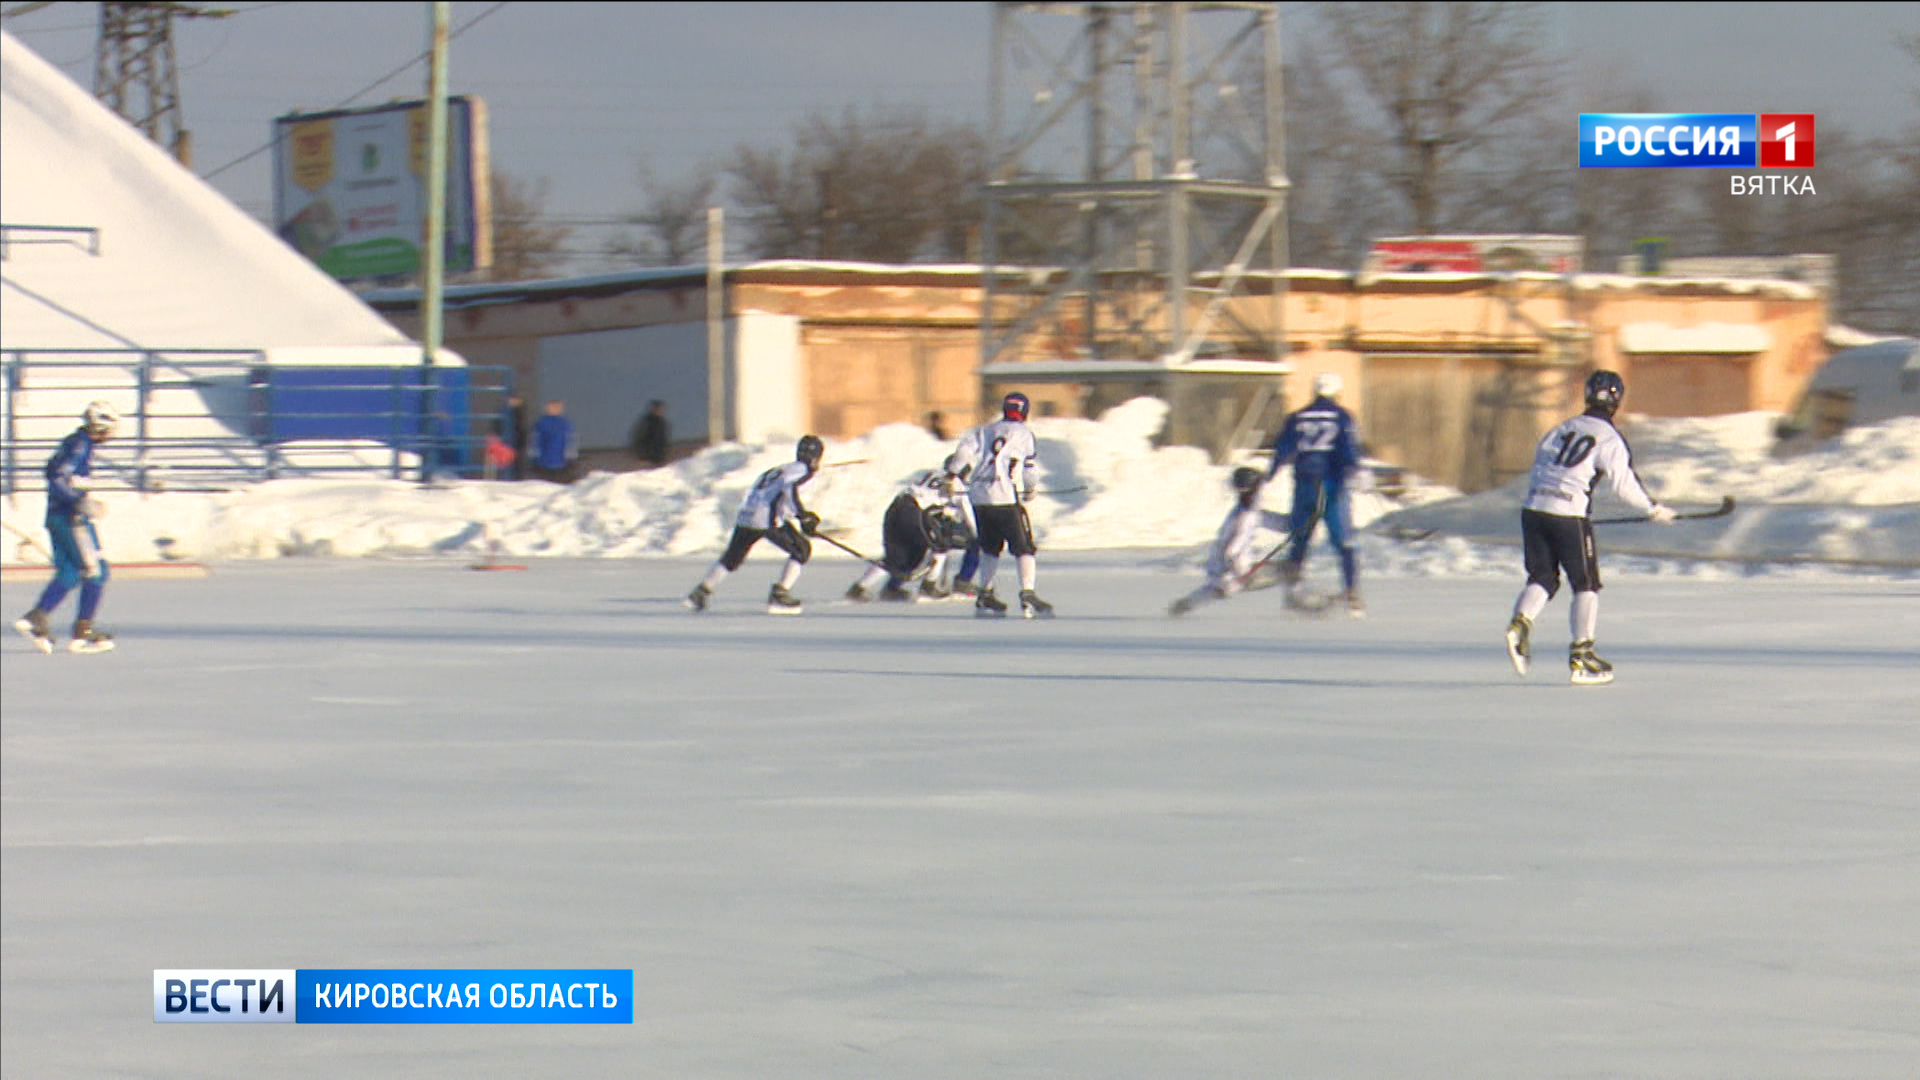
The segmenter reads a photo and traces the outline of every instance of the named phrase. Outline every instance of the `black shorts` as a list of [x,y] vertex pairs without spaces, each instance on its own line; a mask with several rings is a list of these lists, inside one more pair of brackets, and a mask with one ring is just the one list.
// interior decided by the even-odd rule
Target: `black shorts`
[[884,554],[882,562],[896,580],[915,574],[931,550],[932,544],[926,525],[925,513],[916,500],[906,494],[901,494],[888,506],[883,525]]
[[722,566],[730,572],[738,569],[744,562],[751,549],[762,537],[803,565],[809,561],[811,552],[810,540],[793,525],[789,523],[773,530],[762,530],[741,526],[737,526],[720,561]]
[[1597,592],[1602,588],[1592,527],[1590,518],[1555,515],[1529,509],[1522,509],[1522,534],[1528,580],[1543,587],[1550,598],[1558,592],[1560,569],[1564,567],[1568,583],[1574,592]]
[[998,557],[1004,549],[1016,556],[1028,556],[1038,553],[1025,507],[1018,505],[989,505],[974,507],[980,546],[983,555]]

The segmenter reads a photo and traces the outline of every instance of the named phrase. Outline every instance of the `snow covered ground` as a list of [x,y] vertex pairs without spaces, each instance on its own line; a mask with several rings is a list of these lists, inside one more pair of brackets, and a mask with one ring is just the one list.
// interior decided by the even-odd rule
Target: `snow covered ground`
[[[1047,557],[1041,584],[1063,613],[1053,623],[976,622],[961,605],[833,605],[854,568],[816,564],[799,587],[815,606],[798,620],[760,613],[775,561],[754,559],[701,617],[676,606],[705,560],[546,560],[526,573],[476,574],[446,563],[312,559],[233,563],[203,581],[120,581],[105,611],[122,647],[102,657],[42,656],[7,635],[3,740],[4,1054],[8,1076],[1335,1077],[1901,1077],[1920,1067],[1920,740],[1920,582],[1861,576],[1685,579],[1620,567],[1607,591],[1600,644],[1622,673],[1612,688],[1571,689],[1555,660],[1564,598],[1542,623],[1542,671],[1516,681],[1498,642],[1518,576],[1378,580],[1368,621],[1287,619],[1267,591],[1170,621],[1161,611],[1196,580],[1173,560],[1126,552]],[[174,1027],[151,1022],[152,968],[219,967],[632,967],[638,1000],[633,1027]],[[0,601],[16,613],[31,593],[10,583]]]

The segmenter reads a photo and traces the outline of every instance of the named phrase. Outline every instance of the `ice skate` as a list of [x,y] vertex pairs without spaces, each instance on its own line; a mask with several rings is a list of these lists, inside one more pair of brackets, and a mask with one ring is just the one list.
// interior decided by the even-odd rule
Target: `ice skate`
[[951,590],[950,595],[963,598],[970,597],[977,597],[979,593],[977,586],[971,581],[962,579],[956,581]]
[[1343,595],[1347,612],[1350,618],[1363,620],[1366,616],[1366,607],[1357,589],[1348,589]]
[[73,635],[68,647],[71,652],[85,654],[105,652],[115,648],[112,635],[101,630],[94,626],[91,620],[81,619],[76,621],[73,627]]
[[49,654],[53,651],[53,643],[50,634],[47,614],[35,607],[14,623],[16,631],[33,643],[41,652]]
[[711,595],[711,590],[704,584],[699,584],[688,595],[683,602],[685,607],[697,613],[705,610]]
[[1613,681],[1613,665],[1596,655],[1593,640],[1573,642],[1569,652],[1570,680],[1573,685],[1604,685]]
[[1050,618],[1054,617],[1054,606],[1040,598],[1033,590],[1023,590],[1019,597],[1023,617],[1027,619]]
[[1178,617],[1187,614],[1197,607],[1204,594],[1197,592],[1176,599],[1169,607],[1168,612],[1170,616]]
[[770,591],[768,599],[768,613],[779,615],[797,615],[802,613],[802,603],[785,588],[775,584]]
[[931,578],[927,578],[922,581],[919,587],[919,594],[923,599],[932,600],[944,600],[950,597],[952,593],[941,587],[939,583]]
[[1517,676],[1525,677],[1530,669],[1530,639],[1531,621],[1526,616],[1516,614],[1510,622],[1505,635],[1508,655]]
[[844,598],[848,601],[856,603],[867,603],[872,599],[857,582],[847,590]]
[[904,588],[891,584],[884,587],[879,595],[880,600],[892,602],[911,602],[914,598],[913,593]]
[[1006,604],[995,597],[991,588],[978,592],[975,602],[975,611],[976,617],[987,618],[1000,618],[1005,616],[1008,609]]

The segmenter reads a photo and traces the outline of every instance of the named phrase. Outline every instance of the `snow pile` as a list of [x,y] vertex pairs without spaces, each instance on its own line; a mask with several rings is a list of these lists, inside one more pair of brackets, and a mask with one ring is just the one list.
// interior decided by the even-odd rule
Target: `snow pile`
[[[1732,495],[1738,508],[1728,517],[1679,523],[1665,528],[1649,525],[1608,525],[1601,538],[1602,550],[1652,556],[1731,561],[1822,562],[1920,569],[1920,418],[1902,418],[1850,430],[1811,452],[1788,458],[1772,458],[1774,413],[1757,412],[1706,418],[1670,419],[1637,418],[1626,425],[1637,470],[1653,496],[1683,511],[1701,511]],[[1433,530],[1442,535],[1501,545],[1517,542],[1517,513],[1528,483],[1524,476],[1501,488],[1390,514],[1380,522],[1381,529],[1405,535]],[[1596,519],[1633,514],[1603,493],[1596,501]]]
[[1826,444],[1799,456],[1777,459],[1771,456],[1778,413],[1751,412],[1699,419],[1637,419],[1627,427],[1639,473],[1656,496],[1666,501],[1713,503],[1727,493],[1744,502],[1803,503],[1872,506],[1920,503],[1920,418],[1906,417],[1848,430]]
[[[110,560],[274,558],[287,556],[476,558],[491,551],[505,558],[702,556],[722,548],[738,505],[762,471],[792,459],[790,443],[769,446],[721,445],[660,470],[590,475],[575,484],[462,482],[432,486],[385,480],[283,480],[220,494],[107,494],[111,516],[101,527]],[[1670,526],[1609,526],[1602,537],[1605,552],[1709,560],[1824,560],[1920,567],[1920,419],[1903,419],[1855,430],[1816,452],[1785,460],[1769,457],[1773,414],[1753,413],[1705,419],[1636,421],[1628,427],[1639,469],[1656,496],[1683,509],[1708,508],[1730,493],[1741,505],[1730,517]],[[1140,557],[1172,566],[1196,566],[1230,504],[1229,466],[1214,465],[1200,449],[1153,445],[1168,413],[1165,403],[1143,397],[1092,420],[1036,419],[1042,496],[1030,508],[1044,550],[1162,549]],[[1522,480],[1469,497],[1421,484],[1396,499],[1361,491],[1352,501],[1355,528],[1374,527],[1362,540],[1362,561],[1371,574],[1445,576],[1514,573]],[[805,499],[842,542],[877,556],[883,511],[910,475],[940,465],[953,447],[910,425],[890,425],[859,439],[829,443],[825,469],[805,488]],[[39,496],[21,494],[4,507],[7,525],[44,543]],[[1262,495],[1265,508],[1284,512],[1292,498],[1285,472]],[[9,536],[6,561],[45,562],[45,550]],[[1599,516],[1626,512],[1601,500]],[[820,543],[821,558],[847,557]],[[1720,572],[1698,567],[1663,567],[1689,573]]]

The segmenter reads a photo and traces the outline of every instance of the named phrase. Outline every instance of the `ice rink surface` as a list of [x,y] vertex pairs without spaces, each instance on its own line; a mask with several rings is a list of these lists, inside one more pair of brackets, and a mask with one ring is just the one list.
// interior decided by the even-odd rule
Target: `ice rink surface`
[[[813,566],[797,591],[814,603],[798,620],[762,613],[774,562],[751,561],[701,617],[678,607],[703,560],[536,562],[529,573],[476,574],[444,564],[284,561],[223,565],[205,582],[117,581],[101,617],[122,646],[106,656],[40,655],[11,633],[4,648],[1,1045],[8,1077],[332,1076],[1015,1077],[1905,1078],[1920,1074],[1920,581],[1862,578],[1689,580],[1611,572],[1599,648],[1620,670],[1611,688],[1566,686],[1564,594],[1540,621],[1535,677],[1516,680],[1499,643],[1518,578],[1372,580],[1368,621],[1291,619],[1267,591],[1170,621],[1164,606],[1197,580],[1123,555],[1043,560],[1041,590],[1062,612],[1056,622],[977,622],[965,606],[832,604],[856,574],[848,562]],[[214,967],[632,967],[633,1027],[154,1025],[152,969]],[[7,585],[7,620],[31,604],[30,587]]]

